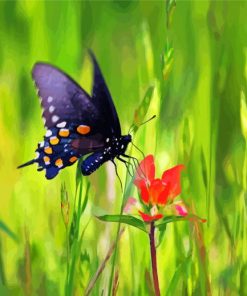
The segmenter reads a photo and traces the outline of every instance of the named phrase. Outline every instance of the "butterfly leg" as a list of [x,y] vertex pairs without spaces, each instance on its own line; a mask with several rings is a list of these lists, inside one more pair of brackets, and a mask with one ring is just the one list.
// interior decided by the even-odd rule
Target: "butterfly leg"
[[116,174],[120,182],[120,184],[122,192],[123,192],[123,187],[122,182],[120,178],[117,170],[117,166],[113,159],[111,160],[114,165]]
[[141,176],[139,177],[144,177],[145,179],[145,174],[141,167],[140,168],[140,164],[137,158],[135,158],[135,157],[124,154],[121,155],[126,158],[132,159],[136,170],[137,171],[138,166],[143,176]]
[[132,159],[135,167],[136,170],[139,165],[140,167],[140,164],[137,158],[135,158],[135,157],[124,154],[120,155],[126,158],[131,159]]
[[143,160],[145,157],[145,156],[142,150],[136,146],[132,141],[131,143],[134,147],[135,148],[142,154]]
[[138,165],[140,165],[140,164],[137,158],[135,158],[135,157],[124,154],[122,154],[120,155],[126,158],[132,159],[137,162]]
[[[133,177],[134,173],[133,165],[129,162],[119,157],[121,156],[118,156],[117,158],[117,159],[125,164],[127,170],[130,176]],[[129,166],[131,166],[132,170],[132,175],[129,169]]]

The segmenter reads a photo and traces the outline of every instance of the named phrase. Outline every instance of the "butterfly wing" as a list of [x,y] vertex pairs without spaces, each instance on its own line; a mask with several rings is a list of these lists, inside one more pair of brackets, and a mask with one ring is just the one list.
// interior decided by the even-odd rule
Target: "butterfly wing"
[[106,84],[98,64],[94,55],[92,51],[88,51],[92,60],[94,68],[94,80],[93,87],[92,100],[94,104],[101,113],[103,123],[102,126],[102,133],[104,133],[106,137],[115,136],[117,137],[121,135],[121,129],[118,116],[109,91]]

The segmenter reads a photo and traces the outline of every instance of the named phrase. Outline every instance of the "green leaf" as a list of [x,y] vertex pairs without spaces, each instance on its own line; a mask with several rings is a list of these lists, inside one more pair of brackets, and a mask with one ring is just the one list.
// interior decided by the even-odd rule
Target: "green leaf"
[[77,164],[76,175],[76,190],[77,190],[79,185],[82,180],[81,165],[81,164],[83,161],[83,157],[81,157],[78,162]]
[[16,242],[18,242],[18,239],[14,232],[12,232],[8,226],[2,221],[0,219],[0,230],[2,230],[4,232],[11,238]]
[[123,196],[122,207],[121,212],[123,212],[123,209],[126,204],[127,201],[130,196],[132,196],[132,195],[134,188],[133,184],[135,176],[134,174],[131,178],[131,175],[130,177],[127,171],[126,173],[126,177],[125,188]]
[[81,207],[80,215],[82,215],[85,210],[86,207],[88,202],[89,194],[90,184],[88,181],[86,191],[83,203]]
[[77,215],[75,211],[73,214],[73,216],[72,221],[70,225],[69,234],[69,245],[71,249],[73,243],[76,238],[76,227]]
[[159,222],[160,223],[155,225],[158,229],[162,229],[164,226],[165,225],[172,222],[183,221],[188,220],[188,219],[187,215],[186,217],[178,216],[167,216],[162,219],[158,220]]
[[141,220],[129,215],[104,215],[102,216],[97,216],[98,219],[102,221],[109,222],[118,222],[129,225],[133,226],[145,232],[147,232],[146,227],[144,222],[142,221]]
[[197,221],[202,223],[206,222],[206,220],[201,218],[196,215],[192,214],[190,214],[186,216],[167,216],[160,220],[157,220],[161,223],[155,225],[158,229],[162,229],[163,226],[167,224],[172,222],[185,221]]
[[158,228],[159,232],[158,238],[158,242],[156,246],[157,249],[160,245],[164,237],[166,230],[166,228],[167,224],[164,224],[162,225]]
[[164,53],[163,52],[162,59],[162,65],[163,71],[162,69],[163,75],[163,79],[166,80],[167,80],[172,69],[173,64],[174,60],[174,50],[170,43],[167,42]]
[[186,270],[191,263],[191,255],[189,255],[183,262],[179,264],[171,280],[166,293],[166,296],[171,296],[176,294],[177,289],[179,281],[184,277],[186,277]]
[[167,0],[166,2],[166,6],[167,22],[167,28],[169,28],[171,24],[173,15],[176,7],[176,1],[174,0]]
[[202,175],[205,188],[209,187],[208,186],[208,175],[207,170],[206,157],[204,152],[202,148],[201,150],[201,159],[202,171]]

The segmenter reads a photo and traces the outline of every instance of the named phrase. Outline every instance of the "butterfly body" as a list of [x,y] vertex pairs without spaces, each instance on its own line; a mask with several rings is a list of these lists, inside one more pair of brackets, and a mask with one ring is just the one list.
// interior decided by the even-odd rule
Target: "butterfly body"
[[45,123],[46,133],[44,137],[44,141],[38,144],[36,151],[36,158],[18,167],[20,168],[34,163],[38,163],[38,171],[45,170],[47,179],[52,179],[58,174],[60,170],[75,163],[81,157],[91,153],[81,164],[81,170],[83,175],[89,175],[93,172],[106,161],[112,161],[124,154],[131,139],[130,135],[122,136],[119,120],[112,99],[94,55],[90,52],[94,68],[94,78],[92,96],[88,94],[69,76],[61,70],[49,64],[43,63],[36,63],[33,68],[32,75],[37,88],[43,110],[43,118]]
[[96,152],[89,156],[82,162],[81,166],[81,170],[83,175],[89,175],[95,171],[97,169],[104,163],[107,161],[114,161],[115,157],[117,158],[124,154],[126,150],[128,145],[131,141],[131,136],[129,135],[125,135],[127,136],[122,136],[119,138],[113,137],[112,139],[108,138],[106,140],[106,145],[105,147],[102,151]]

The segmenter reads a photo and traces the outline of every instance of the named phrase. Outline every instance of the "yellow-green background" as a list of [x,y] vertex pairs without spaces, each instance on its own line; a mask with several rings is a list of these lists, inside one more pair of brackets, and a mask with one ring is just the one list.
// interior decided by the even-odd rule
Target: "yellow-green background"
[[[0,295],[63,295],[66,275],[66,234],[60,207],[60,183],[65,181],[73,211],[76,166],[64,170],[56,179],[49,181],[33,166],[17,171],[16,166],[32,158],[38,141],[42,140],[44,132],[40,106],[30,75],[33,64],[37,61],[47,61],[58,66],[75,78],[86,90],[90,91],[91,79],[91,65],[86,53],[87,48],[93,49],[100,64],[118,111],[123,133],[127,132],[133,121],[133,115],[149,86],[153,86],[154,90],[148,115],[157,114],[157,119],[139,129],[134,139],[135,144],[147,154],[155,154],[158,176],[164,169],[179,163],[185,164],[187,168],[183,174],[183,192],[181,196],[197,214],[207,219],[207,223],[202,225],[185,222],[169,225],[158,251],[158,265],[162,295],[247,295],[247,220],[246,216],[247,158],[247,111],[246,107],[247,85],[247,24],[246,20],[247,6],[244,1],[177,1],[175,8],[164,1],[74,1],[0,1],[0,237]],[[81,231],[86,227],[81,247],[82,256],[77,260],[73,290],[74,295],[83,295],[86,286],[105,256],[110,244],[115,238],[117,224],[105,224],[94,217],[97,213],[119,213],[122,195],[112,165],[105,165],[89,178],[91,185],[88,205],[81,219]],[[118,295],[151,295],[149,282],[150,268],[148,236],[129,226],[121,239],[114,265],[119,272]],[[112,261],[110,259],[93,290],[93,295],[107,295]],[[120,179],[125,180],[125,168],[119,163]],[[135,156],[141,159],[141,155],[135,152]]]

